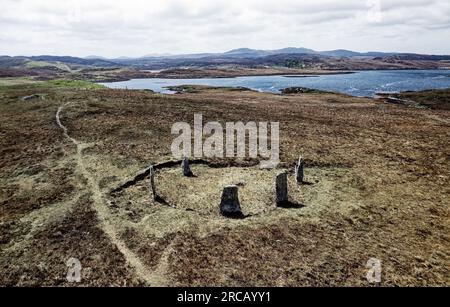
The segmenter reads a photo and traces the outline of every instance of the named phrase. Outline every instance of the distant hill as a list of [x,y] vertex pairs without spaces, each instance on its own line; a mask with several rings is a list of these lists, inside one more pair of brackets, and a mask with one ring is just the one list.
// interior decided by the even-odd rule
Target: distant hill
[[258,50],[246,48],[239,48],[241,49],[237,49],[231,50],[222,54],[224,57],[235,56],[248,58],[252,58],[257,57],[264,56],[268,54],[268,51],[262,50]]
[[117,63],[110,60],[96,59],[90,59],[82,58],[67,56],[56,56],[43,55],[39,56],[32,56],[27,58],[36,61],[55,62],[59,62],[69,64],[73,64],[90,66],[99,67],[114,67],[118,65]]
[[337,69],[378,69],[389,69],[412,68],[430,68],[439,67],[439,65],[419,65],[411,61],[437,61],[450,60],[450,56],[427,55],[413,54],[406,54],[391,52],[366,52],[364,53],[341,49],[328,51],[316,51],[312,49],[289,47],[276,50],[264,50],[245,48],[234,49],[223,53],[207,53],[165,56],[159,57],[149,57],[134,59],[116,60],[116,62],[126,66],[130,66],[141,69],[161,69],[181,67],[199,67],[223,65],[265,66],[278,65],[287,67],[298,68]]
[[95,55],[92,55],[84,57],[84,59],[94,59],[107,60],[107,58],[100,56]]
[[316,51],[312,49],[304,48],[289,47],[285,48],[272,50],[263,50],[244,48],[235,49],[222,53],[211,53],[189,54],[174,55],[166,56],[162,55],[156,56],[146,56],[142,58],[150,58],[154,57],[161,58],[193,58],[216,57],[221,57],[226,58],[230,57],[251,58],[264,57],[264,56],[280,54],[312,54],[337,57],[370,57],[391,56],[399,53],[391,52],[366,52],[364,53],[341,49],[337,50],[323,51]]
[[23,56],[12,57],[8,56],[0,56],[0,67],[3,71],[3,75],[16,75],[20,69],[21,74],[52,74],[64,75],[64,73],[79,74],[82,78],[85,71],[88,75],[93,70],[109,70],[119,68],[128,68],[132,70],[157,70],[173,68],[208,68],[224,66],[236,66],[253,68],[270,67],[274,66],[301,69],[306,68],[311,69],[344,70],[383,69],[435,69],[450,66],[450,55],[430,55],[407,53],[383,52],[358,52],[342,49],[326,51],[317,51],[305,48],[288,47],[283,49],[271,50],[264,50],[245,48],[234,49],[223,53],[204,53],[175,55],[159,54],[150,54],[144,57],[137,58],[123,57],[108,59],[100,56],[94,55],[83,58],[68,56],[58,56],[44,55],[27,57]]

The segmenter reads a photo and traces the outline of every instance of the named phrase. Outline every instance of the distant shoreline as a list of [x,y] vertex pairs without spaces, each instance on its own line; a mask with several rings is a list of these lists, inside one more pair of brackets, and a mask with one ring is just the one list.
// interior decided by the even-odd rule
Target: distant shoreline
[[[416,90],[437,89],[445,87],[450,87],[450,82],[447,71],[437,70],[432,71],[424,70],[426,71],[415,70],[408,72],[399,70],[395,71],[390,70],[376,71],[371,71],[349,72],[328,72],[324,74],[319,79],[320,74],[316,72],[307,74],[275,75],[265,75],[263,79],[258,75],[251,75],[238,80],[234,77],[227,77],[215,78],[211,77],[183,78],[177,77],[156,79],[155,78],[135,78],[128,81],[112,82],[102,82],[102,84],[110,88],[143,89],[148,89],[156,92],[165,93],[165,88],[172,87],[179,87],[184,85],[218,87],[245,87],[257,91],[272,93],[278,93],[284,89],[290,89],[301,92],[306,88],[322,91],[342,93],[357,97],[374,97],[382,89],[392,92],[397,92],[411,90]],[[403,82],[407,80],[406,85],[398,84],[399,80]],[[356,76],[353,74],[362,74]]]
[[245,70],[241,71],[229,70],[213,70],[199,69],[193,70],[176,69],[172,70],[166,70],[156,73],[148,73],[144,71],[137,71],[132,74],[136,76],[128,76],[128,72],[123,75],[120,73],[112,77],[94,81],[94,82],[101,83],[120,82],[129,81],[133,79],[223,79],[228,78],[251,77],[278,76],[284,76],[290,78],[311,77],[315,77],[327,75],[336,75],[353,74],[358,71],[329,71],[325,70],[321,71],[302,71],[298,70],[290,71],[274,71],[264,72],[264,70]]
[[129,81],[135,79],[216,79],[220,79],[246,77],[282,76],[289,78],[303,78],[324,76],[331,75],[344,75],[367,71],[407,71],[430,70],[445,70],[450,72],[450,68],[428,69],[422,69],[414,68],[406,69],[367,69],[335,71],[328,70],[316,71],[306,71],[302,72],[298,70],[290,72],[289,71],[269,72],[242,72],[223,70],[218,70],[210,71],[205,69],[191,70],[178,69],[174,70],[166,70],[156,73],[148,73],[144,71],[134,71],[130,77],[126,72],[124,76],[120,74],[111,77],[92,81],[98,83],[108,83]]

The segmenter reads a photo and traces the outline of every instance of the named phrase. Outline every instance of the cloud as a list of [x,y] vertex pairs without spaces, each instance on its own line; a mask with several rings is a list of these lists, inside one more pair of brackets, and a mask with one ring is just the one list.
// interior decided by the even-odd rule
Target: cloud
[[213,52],[242,47],[273,49],[289,46],[302,46],[321,50],[342,48],[358,50],[377,50],[450,54],[450,42],[445,38],[450,37],[450,2],[446,0],[349,0],[345,1],[331,0],[302,1],[292,0],[276,0],[272,1],[254,0],[130,0],[125,1],[95,0],[0,0],[1,9],[0,16],[0,54],[64,54],[80,56],[95,54],[112,57],[121,55],[138,56],[150,53],[172,53]]

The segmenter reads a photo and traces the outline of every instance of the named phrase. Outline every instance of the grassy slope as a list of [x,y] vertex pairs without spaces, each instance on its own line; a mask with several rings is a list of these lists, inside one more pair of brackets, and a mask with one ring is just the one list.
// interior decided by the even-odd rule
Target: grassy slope
[[64,90],[69,89],[81,89],[90,90],[106,88],[102,85],[98,84],[87,81],[78,80],[58,79],[46,81],[39,81],[23,77],[25,78],[8,78],[0,79],[0,88],[4,88],[5,90],[10,91],[17,89],[22,89],[25,85],[26,88],[31,90],[40,88],[45,89],[51,89],[55,90],[60,89]]
[[396,95],[396,96],[400,98],[414,101],[419,103],[424,106],[434,109],[450,110],[450,88],[445,90],[432,90],[417,92],[406,92]]

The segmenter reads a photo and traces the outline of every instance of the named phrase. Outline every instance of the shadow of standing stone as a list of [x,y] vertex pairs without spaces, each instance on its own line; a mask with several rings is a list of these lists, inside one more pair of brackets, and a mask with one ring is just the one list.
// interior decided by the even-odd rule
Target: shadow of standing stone
[[225,187],[222,193],[220,207],[220,213],[224,216],[230,218],[237,218],[239,219],[244,218],[240,205],[238,195],[238,187],[235,185],[231,185]]
[[153,167],[154,166],[150,166],[149,172],[150,180],[150,188],[153,200],[156,201],[157,201],[158,198],[156,190],[155,181],[155,171]]

